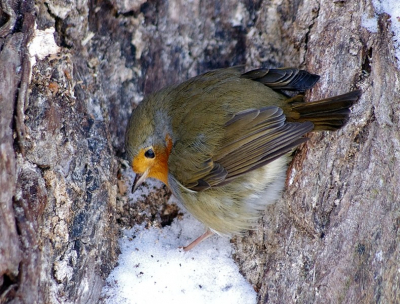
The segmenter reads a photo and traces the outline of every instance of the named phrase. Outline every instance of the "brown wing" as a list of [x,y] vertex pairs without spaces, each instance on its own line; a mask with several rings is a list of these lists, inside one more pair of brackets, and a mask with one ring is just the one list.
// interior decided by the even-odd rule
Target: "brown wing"
[[282,110],[278,107],[271,106],[259,109],[253,109],[240,112],[233,116],[225,125],[225,135],[221,143],[221,147],[217,149],[213,157],[206,162],[202,167],[201,177],[197,174],[198,179],[190,184],[186,186],[190,189],[197,191],[204,190],[208,188],[221,186],[240,176],[267,164],[285,154],[298,145],[307,139],[302,136],[312,130],[314,125],[310,122],[298,123],[287,122]]

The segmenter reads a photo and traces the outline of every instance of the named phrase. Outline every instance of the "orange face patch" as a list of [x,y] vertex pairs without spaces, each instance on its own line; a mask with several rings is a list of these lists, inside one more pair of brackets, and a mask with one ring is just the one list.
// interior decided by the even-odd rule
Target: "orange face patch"
[[[134,172],[139,174],[143,174],[148,171],[147,177],[155,178],[161,181],[168,186],[168,160],[170,152],[172,148],[172,140],[168,134],[166,137],[166,147],[162,147],[158,146],[150,147],[140,150],[137,156],[133,159],[132,163],[132,167]],[[154,151],[155,157],[149,158],[145,156],[146,151],[150,149],[151,147]]]

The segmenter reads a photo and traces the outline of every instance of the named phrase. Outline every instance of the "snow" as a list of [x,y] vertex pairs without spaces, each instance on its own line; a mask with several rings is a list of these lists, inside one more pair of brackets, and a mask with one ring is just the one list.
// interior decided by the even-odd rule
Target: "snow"
[[[251,285],[243,278],[232,258],[233,251],[229,239],[215,235],[206,240],[187,253],[178,247],[187,245],[192,241],[205,232],[205,227],[186,212],[181,220],[175,219],[172,224],[161,229],[153,227],[147,229],[142,225],[124,231],[123,236],[120,241],[121,254],[118,261],[118,265],[112,272],[108,278],[102,293],[105,303],[111,304],[134,303],[140,304],[151,303],[192,303],[229,303],[233,304],[238,303],[256,303],[256,294]],[[138,195],[144,195],[138,188]],[[173,196],[170,201],[177,203]],[[149,190],[143,189],[145,193]]]
[[361,21],[362,26],[372,33],[377,33],[378,31],[378,18],[377,20],[376,16],[372,17],[367,16],[369,15],[364,14],[362,17],[362,23]]
[[365,14],[362,19],[362,25],[368,30],[373,33],[378,33],[378,20],[377,15],[384,13],[386,13],[390,16],[391,24],[391,28],[393,35],[393,44],[395,51],[395,55],[397,58],[398,67],[400,68],[400,1],[396,0],[372,0],[372,4],[375,11],[375,15],[371,17]]

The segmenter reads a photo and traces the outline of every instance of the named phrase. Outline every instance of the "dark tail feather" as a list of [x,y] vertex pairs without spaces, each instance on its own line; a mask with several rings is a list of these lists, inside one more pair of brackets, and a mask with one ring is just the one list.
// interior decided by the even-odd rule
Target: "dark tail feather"
[[314,130],[318,131],[329,130],[337,130],[344,126],[348,120],[350,112],[350,107],[358,100],[361,95],[361,90],[357,90],[345,94],[313,102],[296,102],[291,104],[292,108],[290,118],[288,116],[288,121],[292,121],[301,122],[310,121],[315,125]]

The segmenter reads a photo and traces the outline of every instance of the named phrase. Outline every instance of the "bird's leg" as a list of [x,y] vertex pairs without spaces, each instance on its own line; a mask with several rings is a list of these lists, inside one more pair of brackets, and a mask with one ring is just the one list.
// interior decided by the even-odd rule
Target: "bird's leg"
[[214,234],[208,227],[206,231],[206,232],[191,243],[187,246],[183,247],[183,249],[185,252],[190,250],[203,241]]

